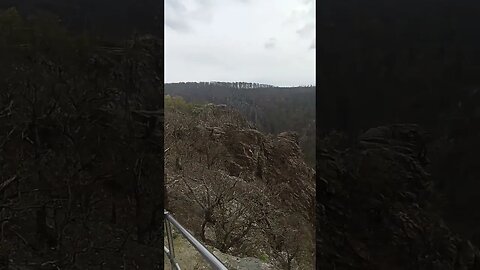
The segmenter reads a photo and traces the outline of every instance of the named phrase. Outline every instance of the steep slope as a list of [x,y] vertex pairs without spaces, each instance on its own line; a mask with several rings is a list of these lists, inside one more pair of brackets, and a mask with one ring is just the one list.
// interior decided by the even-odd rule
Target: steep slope
[[320,181],[317,187],[317,269],[480,269],[480,254],[477,248],[467,240],[460,237],[446,225],[439,211],[439,198],[433,186],[433,181],[426,171],[427,162],[423,159],[422,137],[424,133],[417,125],[391,125],[372,129],[363,134],[352,148],[342,151],[335,150],[344,136],[333,134],[318,141],[322,153],[316,162]]
[[255,84],[251,83],[203,82],[200,83],[190,82],[188,83],[174,83],[165,85],[165,93],[174,96],[182,96],[187,102],[225,104],[237,110],[260,131],[273,134],[278,134],[285,131],[294,131],[298,133],[300,146],[304,153],[308,164],[314,167],[315,155],[315,87],[276,87],[268,85]]
[[340,130],[347,134],[351,142],[367,128],[395,123],[416,123],[431,132],[434,141],[428,148],[428,155],[431,161],[430,171],[435,185],[444,197],[443,211],[448,225],[480,247],[480,220],[478,216],[480,167],[479,157],[480,143],[480,40],[478,33],[480,2],[471,0],[419,0],[364,1],[350,0],[325,0],[318,16],[322,43],[318,43],[317,52],[319,59],[319,80],[321,84],[317,97],[318,132],[327,133],[333,129]]
[[41,25],[23,18],[13,9],[0,13],[0,136],[0,189],[1,195],[0,220],[2,220],[0,246],[0,269],[160,269],[162,265],[162,217],[163,135],[162,123],[163,93],[159,83],[161,41],[152,39],[125,40],[120,51],[115,53],[100,48],[105,44],[85,36],[81,38],[65,31],[55,22],[45,22]]
[[309,269],[313,268],[314,248],[314,192],[315,188],[314,171],[306,165],[294,134],[265,135],[256,130],[238,113],[225,106],[205,105],[194,106],[176,98],[166,97],[165,132],[165,155],[167,208],[200,239],[226,253],[241,257],[257,257],[273,263],[282,269]]

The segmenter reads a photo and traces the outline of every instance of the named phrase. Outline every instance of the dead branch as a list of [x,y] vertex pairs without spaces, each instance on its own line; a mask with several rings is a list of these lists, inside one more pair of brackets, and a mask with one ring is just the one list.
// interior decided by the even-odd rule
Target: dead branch
[[0,192],[1,192],[13,182],[17,179],[17,175],[16,175],[12,177],[0,184]]

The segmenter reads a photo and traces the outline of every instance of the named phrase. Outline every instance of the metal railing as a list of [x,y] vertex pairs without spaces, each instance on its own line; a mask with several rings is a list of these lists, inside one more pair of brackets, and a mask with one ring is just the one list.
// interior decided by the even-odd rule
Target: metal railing
[[228,270],[222,262],[214,255],[188,231],[175,219],[173,217],[168,211],[164,210],[165,230],[166,228],[167,243],[168,247],[164,245],[164,251],[169,259],[171,266],[172,270],[182,270],[176,260],[173,240],[172,229],[172,225],[191,243],[209,264],[214,270]]

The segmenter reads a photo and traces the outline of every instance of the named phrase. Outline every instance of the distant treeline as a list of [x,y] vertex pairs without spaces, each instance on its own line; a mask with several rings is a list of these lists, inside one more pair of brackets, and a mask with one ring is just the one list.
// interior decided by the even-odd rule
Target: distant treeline
[[213,81],[209,82],[185,82],[171,83],[174,84],[183,85],[193,88],[191,87],[203,88],[206,86],[219,86],[242,89],[243,88],[268,88],[275,87],[272,85],[265,84],[246,82],[224,82]]

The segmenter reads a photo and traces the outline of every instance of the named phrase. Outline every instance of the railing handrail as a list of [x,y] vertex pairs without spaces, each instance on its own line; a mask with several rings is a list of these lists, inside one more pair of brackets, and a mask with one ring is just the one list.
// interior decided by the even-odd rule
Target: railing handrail
[[164,210],[164,214],[165,218],[170,224],[174,225],[177,230],[193,245],[210,265],[213,269],[218,270],[228,270],[222,262],[213,254],[187,230],[171,215],[168,211]]

